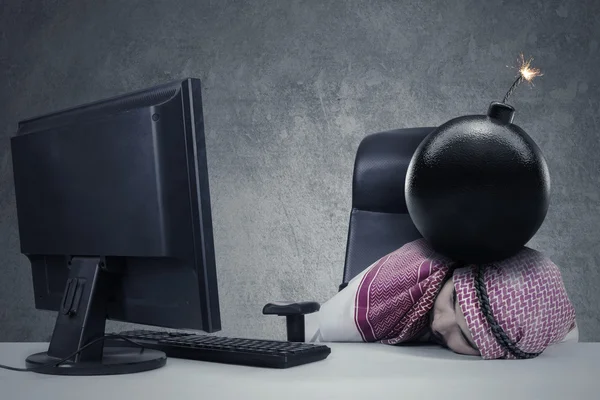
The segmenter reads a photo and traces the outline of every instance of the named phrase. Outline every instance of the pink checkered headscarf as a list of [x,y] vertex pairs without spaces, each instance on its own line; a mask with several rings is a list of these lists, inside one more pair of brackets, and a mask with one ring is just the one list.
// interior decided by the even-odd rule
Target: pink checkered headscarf
[[[561,341],[575,325],[575,310],[569,299],[558,267],[550,260],[538,252],[529,248],[525,248],[516,255],[493,265],[487,266],[483,270],[483,279],[494,319],[509,339],[520,351],[532,354],[540,353],[550,345]],[[517,358],[512,352],[500,345],[481,309],[476,290],[477,267],[470,266],[456,269],[453,274],[453,279],[458,301],[463,312],[469,329],[475,343],[484,359]]]
[[428,314],[433,307],[435,299],[444,283],[451,273],[449,266],[451,261],[435,251],[425,239],[419,239],[405,245],[380,259],[370,267],[362,277],[356,290],[354,302],[354,323],[364,342],[379,341],[388,344],[395,344],[408,341],[418,336],[428,323]]

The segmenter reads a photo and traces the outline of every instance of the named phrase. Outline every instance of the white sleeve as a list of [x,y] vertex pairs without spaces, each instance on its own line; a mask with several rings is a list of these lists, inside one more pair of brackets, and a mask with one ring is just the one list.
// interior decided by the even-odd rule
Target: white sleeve
[[566,342],[575,342],[575,343],[579,342],[579,332],[577,324],[575,322],[575,326],[567,335],[561,342],[561,343]]
[[363,277],[372,266],[377,263],[373,263],[370,267],[366,269],[350,281],[346,287],[335,295],[321,306],[320,311],[305,316],[305,340],[309,342],[363,342],[362,337],[356,326],[354,318],[355,312],[355,301],[358,288]]

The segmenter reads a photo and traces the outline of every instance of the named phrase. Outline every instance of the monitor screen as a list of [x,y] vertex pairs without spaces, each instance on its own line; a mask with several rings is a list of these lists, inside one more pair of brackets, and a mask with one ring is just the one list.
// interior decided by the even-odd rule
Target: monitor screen
[[74,260],[96,258],[104,260],[104,271],[111,273],[111,283],[104,293],[107,319],[164,327],[196,329],[212,333],[221,329],[220,320],[200,80],[187,79],[22,121],[11,142],[21,250],[31,261],[36,308],[60,311]]

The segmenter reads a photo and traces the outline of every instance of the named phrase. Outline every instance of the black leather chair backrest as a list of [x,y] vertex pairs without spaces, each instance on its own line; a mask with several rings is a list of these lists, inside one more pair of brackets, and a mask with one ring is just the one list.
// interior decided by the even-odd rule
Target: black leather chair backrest
[[353,278],[378,259],[407,243],[422,237],[409,217],[404,195],[405,180],[407,169],[413,154],[419,144],[434,128],[409,128],[377,133],[366,136],[359,145],[354,166],[352,197],[352,209],[350,219],[343,279],[340,290]]

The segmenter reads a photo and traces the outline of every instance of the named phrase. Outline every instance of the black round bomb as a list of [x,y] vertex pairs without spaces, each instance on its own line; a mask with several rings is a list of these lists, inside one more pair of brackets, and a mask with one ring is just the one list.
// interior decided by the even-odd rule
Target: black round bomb
[[531,239],[544,221],[548,209],[550,193],[550,177],[546,161],[540,149],[525,131],[513,123],[515,109],[505,102],[520,83],[541,75],[539,70],[530,68],[530,60],[526,62],[521,54],[519,76],[507,93],[502,103],[492,102],[486,115],[474,115],[458,117],[445,123],[429,134],[417,148],[408,167],[405,185],[405,197],[409,213],[416,227],[437,251],[457,261],[465,263],[483,264],[501,260],[514,255]]

